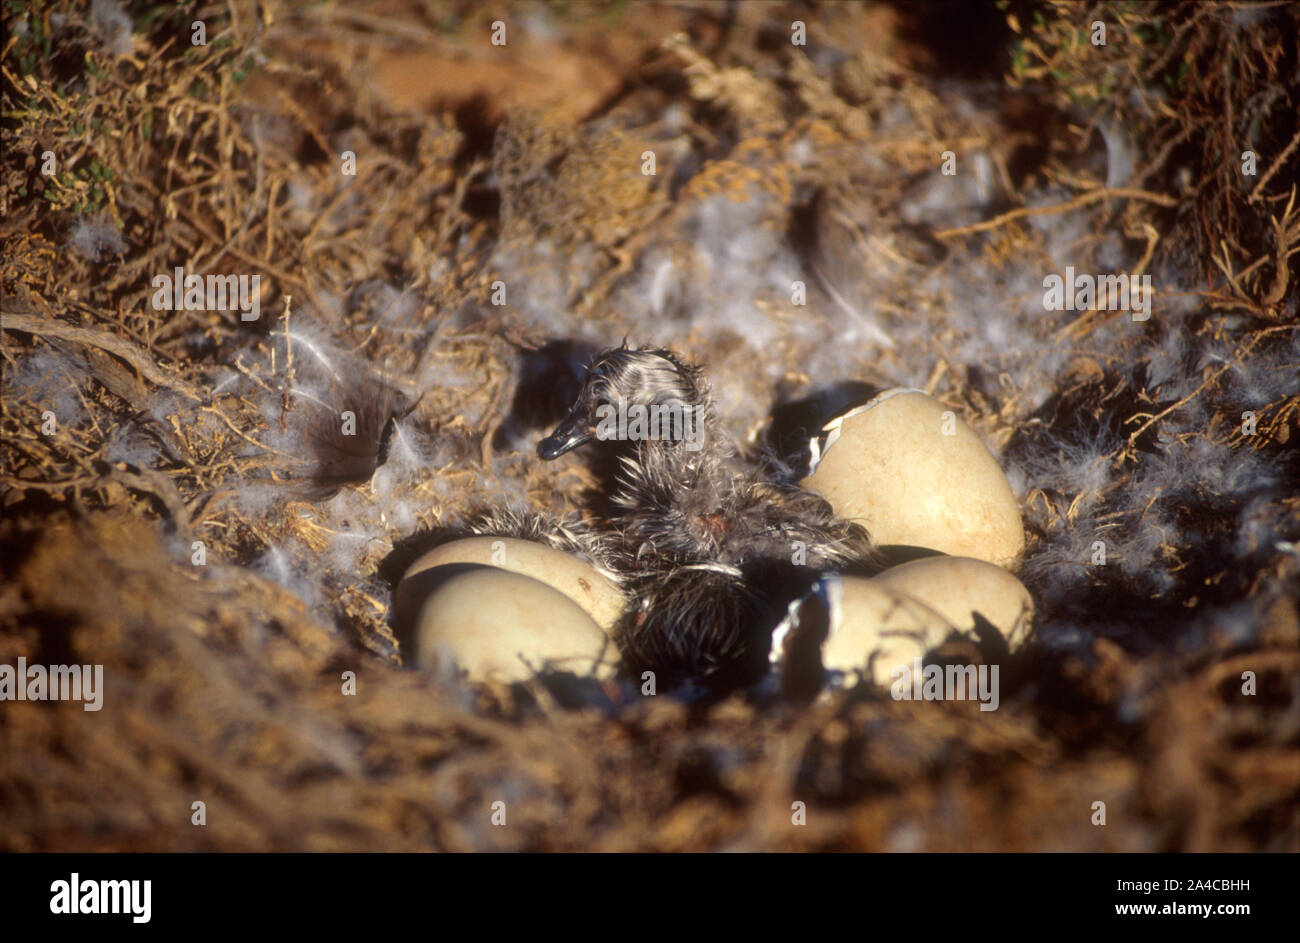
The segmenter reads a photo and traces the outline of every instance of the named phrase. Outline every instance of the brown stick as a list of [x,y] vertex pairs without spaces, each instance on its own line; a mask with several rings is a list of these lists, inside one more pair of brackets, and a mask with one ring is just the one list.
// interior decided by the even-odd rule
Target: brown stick
[[0,329],[66,340],[101,349],[123,360],[156,385],[171,389],[197,402],[203,402],[207,397],[191,384],[164,371],[138,347],[120,336],[104,331],[77,327],[62,321],[22,314],[2,314],[0,318]]
[[1043,207],[1024,207],[1009,211],[989,220],[960,227],[934,232],[933,236],[941,239],[990,230],[1012,220],[1023,217],[1068,212],[1105,198],[1122,198],[1142,200],[1167,207],[1177,206],[1177,198],[1139,189],[1121,187],[1117,188],[1100,188],[1088,191],[1065,203]]
[[1146,421],[1129,435],[1128,446],[1133,447],[1140,435],[1162,418],[1178,409],[1195,398],[1212,385],[1227,371],[1239,363],[1255,346],[1262,336],[1281,330],[1295,330],[1295,325],[1280,325],[1264,329],[1252,335],[1238,350],[1235,356],[1206,379],[1193,391],[1157,414],[1138,413],[1124,421],[1127,425],[1145,417]]
[[1300,143],[1300,129],[1293,137],[1270,167],[1259,180],[1248,199],[1249,204],[1257,202],[1263,197],[1263,189],[1269,181],[1287,161],[1292,152]]

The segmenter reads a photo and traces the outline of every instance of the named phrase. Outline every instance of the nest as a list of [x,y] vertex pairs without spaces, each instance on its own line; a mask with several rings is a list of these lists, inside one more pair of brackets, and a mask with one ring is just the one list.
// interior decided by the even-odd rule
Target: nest
[[[0,846],[8,850],[1300,850],[1297,578],[1300,574],[1296,383],[1299,229],[1296,10],[1193,4],[1043,4],[1029,16],[986,10],[949,35],[920,13],[877,5],[683,4],[482,10],[470,3],[119,5],[98,1],[5,6],[1,297],[5,369],[0,406],[0,662],[103,665],[105,706],[20,701],[0,705]],[[392,584],[418,552],[486,507],[591,511],[607,492],[605,470],[574,457],[552,468],[532,460],[532,442],[558,411],[585,355],[624,337],[674,346],[707,365],[734,436],[754,454],[797,437],[791,405],[833,401],[836,384],[919,385],[967,418],[1019,481],[1030,539],[1022,576],[1039,601],[1038,640],[1004,667],[1001,706],[905,703],[863,684],[800,707],[734,698],[697,706],[615,685],[596,693],[556,677],[502,689],[407,669],[389,623]],[[1142,332],[1109,306],[1043,315],[1040,281],[1064,256],[1080,270],[1155,275],[1158,329]],[[183,272],[258,277],[257,321],[232,306],[156,307],[157,277]],[[330,431],[342,411],[362,427],[356,448]],[[1119,550],[1114,566],[1087,565],[1097,538]],[[949,150],[960,167],[949,188],[935,169]],[[791,280],[807,281],[808,305],[790,306]],[[792,21],[807,23],[809,47],[789,45]],[[507,21],[507,46],[487,43],[495,19]],[[1079,24],[1106,22],[1104,48]]]

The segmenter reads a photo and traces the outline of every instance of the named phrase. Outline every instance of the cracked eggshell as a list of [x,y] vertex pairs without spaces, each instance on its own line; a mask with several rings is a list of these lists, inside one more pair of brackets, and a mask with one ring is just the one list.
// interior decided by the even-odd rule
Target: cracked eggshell
[[1012,651],[1025,641],[1032,626],[1034,604],[1026,587],[1014,576],[1002,568],[981,560],[967,557],[934,556],[911,561],[891,568],[872,578],[873,582],[925,604],[960,629],[969,629],[974,623],[972,612],[978,611],[1001,632]]
[[618,654],[610,638],[576,602],[558,590],[532,577],[491,566],[472,566],[442,583],[426,598],[416,614],[414,632],[414,663],[425,668],[449,658],[474,681],[518,682],[545,668],[605,679],[616,674]]
[[951,555],[973,557],[1004,566],[1013,565],[1024,549],[1024,533],[1018,503],[1000,466],[976,433],[944,405],[918,390],[892,389],[831,421],[811,444],[813,460],[812,472],[800,484],[825,496],[839,516],[863,523],[877,544],[924,547]]
[[538,543],[515,538],[482,536],[454,540],[428,551],[410,565],[397,588],[394,603],[396,620],[399,624],[409,619],[424,597],[458,570],[450,568],[478,565],[493,566],[534,578],[565,594],[585,610],[606,633],[611,632],[625,605],[625,597],[614,581],[576,555]]
[[827,578],[826,589],[830,612],[829,629],[822,647],[822,664],[827,670],[846,672],[861,670],[877,684],[887,686],[897,677],[896,670],[905,666],[909,678],[914,660],[945,641],[955,628],[943,616],[921,603],[866,578],[849,576]]

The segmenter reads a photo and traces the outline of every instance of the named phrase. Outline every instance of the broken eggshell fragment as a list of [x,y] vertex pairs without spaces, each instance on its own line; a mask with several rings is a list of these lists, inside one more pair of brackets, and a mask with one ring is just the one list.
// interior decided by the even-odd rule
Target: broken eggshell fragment
[[861,522],[879,546],[921,547],[955,556],[973,557],[1006,567],[1015,563],[1024,549],[1024,533],[1018,504],[1002,469],[976,433],[944,405],[921,391],[898,388],[883,392],[865,404],[834,418],[810,444],[812,459],[810,473],[800,484],[825,496],[839,516]]
[[470,565],[442,583],[423,601],[413,621],[414,663],[423,669],[450,661],[467,673],[469,681],[509,683],[523,681],[544,670],[560,671],[603,679],[611,677],[617,672],[618,654],[609,637],[575,601],[547,584],[525,575],[494,567]]
[[457,570],[449,568],[477,565],[493,566],[537,579],[567,596],[584,609],[606,633],[610,632],[625,607],[625,597],[613,580],[578,556],[546,545],[516,538],[480,536],[454,540],[428,551],[409,566],[397,588],[394,606],[398,625],[408,622],[425,597]]
[[932,556],[894,566],[872,578],[873,582],[925,604],[961,630],[971,629],[974,623],[973,613],[978,612],[1002,633],[1012,651],[1027,639],[1032,625],[1034,606],[1028,591],[1018,579],[1001,567],[970,557]]

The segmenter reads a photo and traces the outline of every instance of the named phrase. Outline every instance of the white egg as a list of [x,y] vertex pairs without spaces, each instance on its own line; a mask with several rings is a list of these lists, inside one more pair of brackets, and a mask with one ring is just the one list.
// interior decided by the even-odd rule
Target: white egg
[[787,654],[786,643],[788,633],[825,629],[825,638],[820,649],[822,666],[829,671],[848,673],[860,672],[876,684],[888,685],[898,677],[910,677],[916,660],[943,643],[955,628],[938,613],[921,603],[869,579],[855,576],[828,576],[819,583],[821,592],[812,594],[796,605],[774,633],[773,644],[774,661],[779,661]]
[[802,485],[823,495],[840,516],[860,522],[879,545],[922,547],[952,555],[973,557],[1010,567],[1024,551],[1024,533],[1018,504],[998,463],[976,433],[942,403],[919,391],[893,388],[826,424],[820,437],[812,441],[813,469]]
[[456,571],[442,568],[469,565],[493,566],[532,577],[565,594],[585,610],[608,634],[625,607],[625,597],[613,580],[577,556],[539,543],[515,538],[482,536],[455,540],[428,551],[410,565],[398,586],[394,602],[396,619],[399,625],[409,619],[426,595]]
[[414,661],[420,668],[452,661],[474,681],[515,682],[525,680],[544,668],[604,678],[615,675],[619,656],[610,638],[574,600],[543,582],[521,574],[489,566],[474,566],[445,580],[422,602],[414,621]]
[[1025,640],[1032,626],[1034,606],[1028,591],[1018,579],[1004,569],[984,561],[967,557],[934,556],[911,561],[891,568],[872,578],[873,582],[925,604],[961,630],[970,629],[974,623],[972,613],[977,611],[1000,631],[1013,650]]

